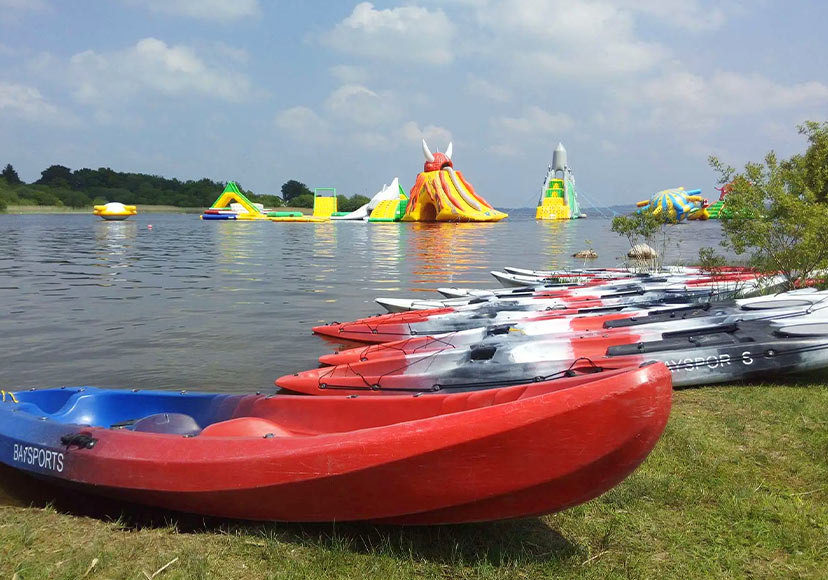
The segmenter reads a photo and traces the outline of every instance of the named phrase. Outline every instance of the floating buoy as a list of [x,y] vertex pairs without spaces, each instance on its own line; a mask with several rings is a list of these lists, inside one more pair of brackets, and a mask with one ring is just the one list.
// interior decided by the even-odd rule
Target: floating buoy
[[148,224],[147,227],[150,230],[154,227],[150,224]]

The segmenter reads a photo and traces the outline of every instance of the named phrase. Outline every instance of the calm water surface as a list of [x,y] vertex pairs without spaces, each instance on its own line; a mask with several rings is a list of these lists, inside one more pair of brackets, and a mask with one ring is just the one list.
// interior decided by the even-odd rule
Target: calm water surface
[[[629,244],[610,230],[610,220],[596,218],[560,223],[534,221],[534,211],[516,211],[505,221],[494,224],[436,224],[205,222],[192,215],[144,214],[123,222],[106,222],[90,215],[0,215],[0,387],[7,389],[72,385],[251,392],[272,390],[275,377],[317,366],[316,358],[340,345],[311,335],[310,326],[335,320],[343,321],[380,312],[374,297],[432,297],[434,287],[450,285],[486,288],[498,285],[488,271],[508,266],[548,269],[583,265],[570,255],[591,245],[600,255],[591,265],[616,266]],[[693,262],[700,246],[717,246],[721,236],[718,221],[681,224],[671,227],[667,262]]]

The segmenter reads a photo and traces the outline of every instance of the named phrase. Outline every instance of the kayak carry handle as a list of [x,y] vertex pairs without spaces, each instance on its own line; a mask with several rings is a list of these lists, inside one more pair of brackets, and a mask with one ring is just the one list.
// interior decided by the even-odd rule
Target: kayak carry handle
[[68,450],[73,445],[78,447],[78,449],[91,449],[94,447],[98,440],[90,435],[89,433],[72,433],[61,436],[60,441]]

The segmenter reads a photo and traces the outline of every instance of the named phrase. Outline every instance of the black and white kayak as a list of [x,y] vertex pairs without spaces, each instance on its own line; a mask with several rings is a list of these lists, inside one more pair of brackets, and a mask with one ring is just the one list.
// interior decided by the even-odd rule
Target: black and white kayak
[[[729,271],[712,275],[697,271],[677,272],[666,273],[662,276],[673,280],[677,283],[683,281],[687,283],[722,282],[737,283],[735,282],[751,283],[764,282],[763,287],[772,288],[785,281],[780,277],[770,277],[765,280],[758,278],[755,273],[739,269],[735,271]],[[505,287],[522,287],[548,283],[558,283],[565,280],[559,277],[546,277],[517,274],[499,271],[492,271],[491,274]],[[601,279],[592,279],[592,282],[601,282]],[[631,276],[626,279],[636,278]]]
[[[759,280],[752,276],[745,278],[715,280],[708,277],[699,277],[665,276],[663,277],[631,278],[622,280],[602,281],[592,281],[586,284],[572,286],[568,285],[531,287],[515,287],[502,292],[485,290],[471,291],[450,298],[434,299],[377,298],[374,300],[389,312],[401,312],[445,308],[462,308],[468,305],[494,304],[507,301],[514,304],[530,303],[540,299],[571,299],[601,298],[613,293],[661,291],[677,293],[707,290],[718,299],[753,295],[766,285],[766,281]],[[443,294],[445,289],[438,289]]]
[[348,349],[319,357],[321,363],[331,365],[359,362],[387,357],[451,351],[484,345],[501,348],[532,342],[537,343],[534,348],[542,357],[551,342],[576,342],[586,344],[617,343],[630,343],[661,339],[664,332],[720,327],[743,321],[758,320],[771,321],[776,324],[788,324],[807,319],[809,321],[828,319],[828,291],[797,291],[777,295],[731,301],[646,309],[625,317],[624,309],[585,309],[576,316],[529,321],[500,326],[469,329],[457,332],[411,338],[364,347]]
[[638,288],[631,288],[599,297],[564,297],[548,299],[533,299],[525,301],[503,300],[470,304],[453,308],[445,308],[385,314],[342,323],[338,322],[312,327],[314,333],[342,340],[352,340],[360,342],[379,343],[415,336],[431,335],[474,328],[489,327],[532,320],[568,317],[587,309],[602,308],[613,311],[625,308],[677,307],[696,302],[707,302],[718,298],[710,289],[645,291]]
[[[619,278],[627,276],[637,277],[643,275],[672,275],[681,274],[696,275],[706,273],[702,268],[691,266],[665,266],[657,270],[645,270],[633,268],[616,267],[612,268],[584,268],[549,270],[530,269],[507,266],[502,271],[514,274],[539,278],[585,278],[589,277],[596,278]],[[733,272],[738,273],[749,272],[746,268],[734,267],[728,267],[718,271],[729,273]]]
[[466,297],[502,297],[517,294],[552,292],[577,288],[593,288],[605,285],[641,284],[658,282],[691,285],[695,284],[741,286],[740,296],[771,292],[784,282],[783,278],[776,276],[762,277],[743,269],[735,269],[721,273],[712,274],[689,268],[679,269],[674,267],[668,270],[655,273],[633,273],[619,277],[588,277],[577,280],[561,282],[561,278],[549,278],[526,276],[522,279],[514,278],[515,274],[499,273],[515,281],[505,287],[484,289],[455,287],[441,287],[436,290],[447,299]]
[[276,385],[293,391],[386,394],[408,392],[458,391],[485,388],[492,385],[521,384],[557,374],[573,366],[579,360],[587,359],[598,367],[614,368],[637,365],[650,360],[663,361],[671,371],[674,386],[703,385],[747,379],[769,379],[780,375],[828,367],[828,319],[807,315],[775,324],[765,320],[744,321],[712,327],[664,332],[658,340],[624,341],[617,337],[541,344],[537,340],[504,347],[494,344],[419,355],[404,355],[314,369],[277,379]]

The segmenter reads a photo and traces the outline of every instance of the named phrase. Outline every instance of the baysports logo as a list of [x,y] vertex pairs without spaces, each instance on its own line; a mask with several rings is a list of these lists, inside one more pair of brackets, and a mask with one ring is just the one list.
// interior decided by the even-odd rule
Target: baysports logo
[[33,446],[26,446],[15,443],[13,446],[13,461],[28,467],[37,467],[41,469],[58,472],[62,472],[64,468],[64,453]]

